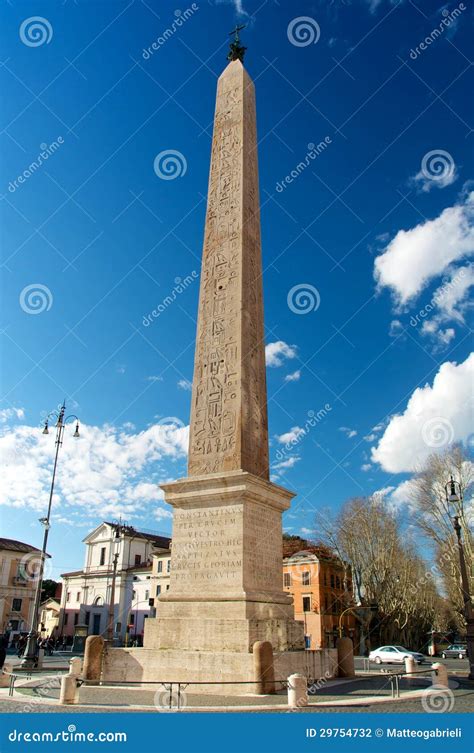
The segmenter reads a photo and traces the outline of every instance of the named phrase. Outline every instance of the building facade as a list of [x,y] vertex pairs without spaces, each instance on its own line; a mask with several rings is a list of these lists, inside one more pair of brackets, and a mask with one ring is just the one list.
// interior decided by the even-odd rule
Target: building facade
[[[113,590],[113,613],[114,639],[120,643],[127,643],[130,639],[139,643],[143,632],[143,625],[150,608],[149,601],[152,596],[151,580],[153,554],[169,550],[170,539],[156,534],[137,530],[131,526],[107,522],[103,522],[83,540],[86,546],[84,565],[82,570],[62,574],[63,584],[59,622],[59,635],[71,639],[76,625],[87,625],[89,634],[106,635],[108,625]],[[114,563],[116,559],[116,567],[114,579]]]
[[22,633],[26,633],[30,629],[41,554],[40,550],[26,543],[10,539],[0,538],[0,631],[8,637],[10,641],[14,640]]
[[53,598],[50,598],[41,604],[40,617],[40,634],[42,638],[51,638],[55,639],[59,637],[59,627],[60,605],[60,601]]
[[[321,548],[309,545],[307,549],[295,553],[283,559],[283,589],[293,596],[295,619],[304,623],[306,647],[311,649],[334,648],[337,642],[339,622],[342,613],[352,602],[352,586],[350,570],[345,570],[342,562]],[[356,618],[349,612],[342,616],[341,625],[345,634],[355,640],[356,636]]]

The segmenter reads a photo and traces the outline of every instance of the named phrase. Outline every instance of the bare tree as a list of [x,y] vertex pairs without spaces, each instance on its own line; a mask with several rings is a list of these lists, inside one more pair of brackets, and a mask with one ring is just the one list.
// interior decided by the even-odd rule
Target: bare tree
[[[472,492],[474,481],[474,466],[461,446],[454,446],[443,454],[434,454],[429,457],[425,464],[415,475],[408,485],[408,496],[417,524],[433,544],[437,568],[442,577],[446,594],[459,615],[463,615],[463,600],[460,579],[459,556],[456,537],[453,528],[453,515],[458,516],[461,527],[467,570],[472,574],[473,560],[473,542],[472,531],[473,516]],[[461,485],[462,494],[459,502],[450,505],[446,499],[445,486],[451,475]]]

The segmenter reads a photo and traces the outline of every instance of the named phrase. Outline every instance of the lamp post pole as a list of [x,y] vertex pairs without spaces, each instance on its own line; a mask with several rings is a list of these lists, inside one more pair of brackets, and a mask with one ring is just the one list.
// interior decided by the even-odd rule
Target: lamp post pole
[[108,611],[108,617],[106,633],[106,639],[112,646],[114,638],[115,605],[115,595],[117,571],[120,548],[121,535],[126,530],[126,526],[119,522],[120,523],[115,524],[115,534],[113,544],[114,551],[112,565],[112,575],[110,597]]
[[[470,591],[470,584],[467,570],[463,543],[462,538],[462,529],[459,520],[459,515],[454,515],[453,520],[453,527],[456,535],[459,559],[461,582],[461,589],[463,601],[463,613],[466,623],[466,632],[467,654],[469,662],[469,679],[474,680],[474,614]],[[445,486],[447,503],[460,503],[462,509],[463,496],[461,484],[455,481],[451,475],[450,481]]]
[[55,456],[46,518],[39,519],[44,528],[43,544],[42,546],[38,571],[36,575],[36,588],[30,629],[24,653],[22,659],[21,666],[32,669],[37,663],[38,624],[39,624],[42,587],[49,532],[51,526],[50,520],[56,473],[58,461],[59,450],[62,445],[65,426],[71,420],[76,420],[75,438],[79,438],[79,422],[76,415],[65,416],[66,405],[64,400],[59,412],[54,411],[48,415],[42,434],[49,434],[49,418],[54,415],[57,419],[56,425]]

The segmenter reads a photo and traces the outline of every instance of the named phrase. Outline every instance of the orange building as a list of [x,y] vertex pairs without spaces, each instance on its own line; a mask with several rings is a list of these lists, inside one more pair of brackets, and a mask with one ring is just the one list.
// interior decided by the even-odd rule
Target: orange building
[[[283,577],[283,589],[293,596],[295,619],[304,623],[307,648],[315,649],[335,647],[338,634],[339,621],[341,614],[352,603],[352,581],[350,567],[345,572],[343,562],[323,547],[316,546],[295,537],[284,541]],[[356,643],[356,618],[349,612],[342,617],[342,625],[345,635],[351,637]],[[293,552],[301,545],[305,547]]]

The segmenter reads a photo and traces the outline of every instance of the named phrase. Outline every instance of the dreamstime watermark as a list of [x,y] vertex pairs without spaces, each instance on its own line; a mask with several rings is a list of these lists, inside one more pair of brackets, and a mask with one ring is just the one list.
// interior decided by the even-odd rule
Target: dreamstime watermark
[[159,305],[143,318],[142,323],[144,327],[148,327],[152,323],[154,319],[158,318],[172,303],[176,301],[177,297],[183,293],[199,276],[197,271],[193,270],[190,275],[188,275],[183,279],[179,277],[175,277],[175,285],[170,294],[165,297]]
[[284,443],[283,447],[277,450],[275,458],[279,462],[284,461],[289,455],[301,442],[310,432],[317,425],[325,418],[332,409],[331,405],[327,403],[320,409],[317,412],[311,409],[307,413],[308,417],[303,427],[298,428],[298,430],[293,432],[291,437]]
[[175,712],[184,709],[187,704],[187,698],[186,694],[182,689],[174,690],[171,684],[167,687],[165,683],[164,689],[159,689],[154,696],[154,705],[158,712]]
[[417,47],[411,49],[409,55],[412,60],[415,60],[448,29],[468,7],[461,1],[458,6],[452,11],[445,9],[442,12],[443,18],[439,25],[432,30],[431,33],[422,40]]
[[276,183],[276,191],[283,192],[286,188],[289,185],[314,161],[332,142],[331,137],[327,136],[322,141],[315,145],[313,142],[308,143],[308,151],[304,159],[298,163],[294,169],[288,174],[287,174],[283,180]]
[[441,685],[432,685],[423,691],[422,696],[421,703],[424,710],[429,713],[446,713],[452,711],[455,701],[454,693],[451,689]]
[[295,314],[302,315],[317,311],[320,305],[320,295],[318,290],[312,285],[308,283],[301,283],[292,287],[287,294],[287,304],[290,310]]
[[157,425],[162,426],[169,429],[184,428],[185,426],[184,422],[180,419],[175,416],[168,416],[160,419],[157,423]]
[[451,154],[445,150],[439,149],[435,149],[424,155],[421,165],[421,175],[427,180],[446,183],[451,181],[455,172],[455,163]]
[[23,742],[27,743],[36,742],[44,743],[67,742],[127,742],[127,732],[78,732],[75,724],[69,724],[66,730],[62,730],[57,732],[41,731],[31,731],[25,732],[14,729],[7,735],[10,742]]
[[40,144],[40,152],[33,162],[16,178],[8,184],[8,192],[13,193],[35,173],[59,148],[64,142],[63,136],[59,136],[57,139],[49,144],[44,143]]
[[21,292],[19,298],[20,305],[23,310],[26,313],[33,315],[40,314],[51,309],[53,301],[53,297],[49,288],[45,285],[38,283],[34,283],[24,287]]
[[144,48],[142,52],[142,56],[144,60],[149,60],[151,56],[165,44],[193,15],[200,7],[194,2],[184,12],[178,9],[174,11],[175,18],[169,27],[162,32],[151,44],[148,48]]
[[290,573],[292,583],[298,583],[304,586],[309,586],[314,583],[314,578],[317,578],[319,561],[316,555],[312,552],[305,550],[301,550],[290,556],[285,564],[290,566],[289,575]]
[[52,573],[52,563],[50,557],[45,557],[42,563],[42,552],[29,552],[22,557],[18,565],[17,574],[17,578],[22,581],[34,583],[41,579],[47,579]]
[[184,177],[187,170],[187,161],[183,154],[177,150],[169,149],[161,152],[155,157],[154,164],[154,170],[157,176],[163,180],[173,180],[179,177]]
[[454,436],[454,429],[451,423],[447,418],[440,416],[435,416],[424,422],[421,429],[421,436],[425,444],[429,447],[439,449],[449,445],[453,442]]
[[38,47],[51,42],[53,35],[53,29],[50,22],[46,18],[39,16],[33,16],[24,20],[20,25],[19,34],[21,40],[27,47]]
[[463,267],[455,273],[451,280],[445,281],[441,287],[437,290],[435,292],[430,302],[425,305],[416,315],[412,315],[410,319],[410,326],[415,327],[419,324],[421,320],[425,320],[429,314],[444,302],[448,296],[457,286],[463,279],[466,275],[466,267]]
[[420,589],[426,586],[436,578],[442,578],[442,565],[447,564],[455,557],[457,558],[457,548],[450,547],[449,549],[444,552],[439,558],[439,564],[437,563],[433,564],[423,575],[408,587],[408,591],[412,594],[416,594],[419,593]]
[[318,42],[321,34],[320,27],[316,20],[314,18],[307,16],[301,16],[293,19],[289,24],[287,28],[287,37],[291,44],[298,47],[305,47]]

